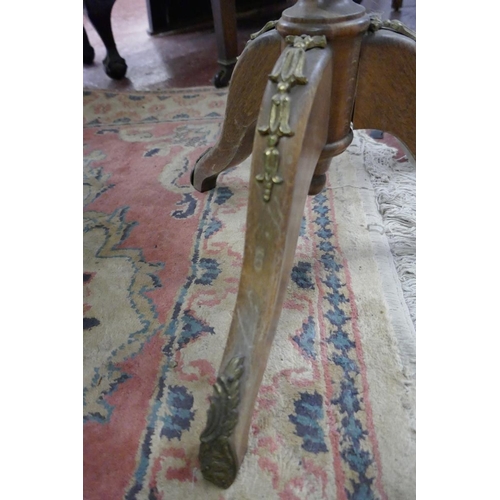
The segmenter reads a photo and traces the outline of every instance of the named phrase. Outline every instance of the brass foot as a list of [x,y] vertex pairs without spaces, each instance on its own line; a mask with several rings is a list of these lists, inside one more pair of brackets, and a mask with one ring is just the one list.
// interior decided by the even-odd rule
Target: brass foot
[[224,489],[228,488],[234,481],[237,475],[238,467],[236,456],[229,439],[238,421],[238,407],[240,400],[240,380],[244,370],[244,358],[238,356],[231,359],[224,372],[217,380],[208,413],[208,419],[206,427],[200,437],[201,442],[199,456],[202,473],[205,479]]

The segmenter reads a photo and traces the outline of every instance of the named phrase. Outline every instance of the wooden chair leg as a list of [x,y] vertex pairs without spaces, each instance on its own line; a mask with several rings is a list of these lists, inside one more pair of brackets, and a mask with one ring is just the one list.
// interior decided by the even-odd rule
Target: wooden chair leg
[[[362,43],[359,63],[357,87],[353,120],[354,127],[358,129],[375,129],[387,132],[397,137],[404,143],[411,154],[415,159],[416,155],[416,44],[413,33],[397,21],[387,21],[388,27],[392,23],[393,29],[383,29],[376,32],[366,34]],[[392,31],[399,28],[403,33]]]
[[215,188],[216,180],[220,172],[245,160],[251,153],[256,124],[262,97],[267,81],[267,76],[271,71],[280,54],[282,38],[276,31],[272,30],[262,34],[248,44],[242,53],[235,68],[229,89],[225,116],[221,132],[216,145],[204,153],[197,162],[192,173],[191,180],[193,186],[199,191],[203,192]]
[[200,457],[202,473],[206,479],[223,488],[228,488],[235,478],[246,451],[253,408],[266,366],[282,307],[285,292],[290,276],[306,198],[316,165],[327,140],[332,75],[331,50],[324,37],[287,37],[287,41],[293,45],[283,52],[272,72],[264,94],[254,142],[244,255],[237,299],[227,342],[209,410],[207,427],[201,436]]

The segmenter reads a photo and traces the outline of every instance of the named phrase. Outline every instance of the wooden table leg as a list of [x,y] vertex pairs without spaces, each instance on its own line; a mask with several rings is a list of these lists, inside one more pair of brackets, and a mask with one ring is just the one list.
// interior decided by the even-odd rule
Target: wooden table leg
[[238,294],[228,338],[208,415],[208,424],[201,436],[200,457],[202,472],[205,478],[224,489],[231,486],[246,451],[251,417],[281,312],[285,291],[289,280],[306,199],[313,173],[327,139],[332,73],[331,59],[332,53],[324,37],[307,38],[290,36],[293,46],[283,52],[271,74],[263,99],[254,142],[244,256]]
[[148,32],[151,35],[167,32],[169,28],[168,17],[168,0],[146,0],[146,5],[149,25]]
[[220,71],[214,78],[214,85],[219,88],[227,86],[229,82],[235,66],[238,53],[237,26],[235,0],[211,0],[211,4],[218,52],[218,62],[221,67]]
[[280,55],[282,39],[275,29],[262,34],[254,40],[248,43],[238,60],[229,89],[224,121],[217,143],[202,156],[197,162],[192,173],[192,184],[199,191],[203,192],[215,188],[217,176],[220,172],[245,160],[251,154],[256,124],[261,101],[266,85],[267,77]]

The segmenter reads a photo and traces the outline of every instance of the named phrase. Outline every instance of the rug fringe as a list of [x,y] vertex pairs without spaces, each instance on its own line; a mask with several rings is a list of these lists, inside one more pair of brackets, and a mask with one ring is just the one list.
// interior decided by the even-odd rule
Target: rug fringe
[[361,194],[364,204],[375,257],[383,284],[384,294],[397,342],[406,390],[406,400],[402,405],[408,410],[412,429],[416,431],[415,399],[416,395],[416,337],[415,333],[416,295],[416,275],[415,271],[416,253],[415,166],[408,162],[400,163],[395,157],[396,149],[377,142],[362,131],[356,131],[354,148],[363,160],[358,172],[358,180]]
[[[376,193],[377,208],[382,217],[384,230],[389,242],[390,250],[394,257],[394,262],[401,284],[412,322],[416,327],[416,180],[415,165],[410,161],[401,162],[395,156],[396,150],[374,140],[362,131],[360,135],[365,168],[369,175]],[[370,147],[365,147],[369,141]]]

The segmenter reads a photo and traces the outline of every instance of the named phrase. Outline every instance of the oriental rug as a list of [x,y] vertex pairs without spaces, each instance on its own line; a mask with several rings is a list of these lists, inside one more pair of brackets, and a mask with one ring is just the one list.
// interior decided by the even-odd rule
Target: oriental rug
[[222,174],[214,191],[201,194],[191,188],[190,173],[196,159],[215,141],[223,118],[227,92],[208,88],[192,88],[153,93],[123,93],[84,90],[84,353],[84,499],[89,500],[261,499],[265,500],[366,499],[406,499],[415,498],[415,338],[411,316],[388,239],[372,179],[378,163],[388,166],[395,152],[359,131],[347,152],[333,160],[325,191],[308,199],[282,315],[253,416],[248,451],[235,483],[224,491],[203,480],[198,462],[198,447],[234,307],[242,259],[249,179],[250,160]]

